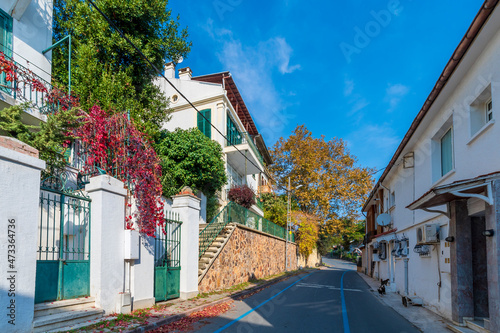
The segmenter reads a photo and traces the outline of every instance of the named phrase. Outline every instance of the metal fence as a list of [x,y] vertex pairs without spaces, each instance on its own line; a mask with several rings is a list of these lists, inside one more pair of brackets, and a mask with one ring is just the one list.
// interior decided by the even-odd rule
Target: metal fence
[[[286,229],[239,205],[233,202],[229,202],[219,214],[200,232],[199,239],[199,256],[201,257],[228,223],[237,223],[272,235],[284,239],[286,234]],[[288,240],[295,243],[295,237],[293,233],[288,234]]]

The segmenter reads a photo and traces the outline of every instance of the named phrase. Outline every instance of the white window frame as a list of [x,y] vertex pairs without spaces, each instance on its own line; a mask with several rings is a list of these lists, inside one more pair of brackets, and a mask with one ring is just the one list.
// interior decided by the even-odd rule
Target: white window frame
[[[453,126],[450,126],[444,133],[441,137],[439,141],[440,151],[440,161],[441,177],[445,176],[449,173],[454,170],[454,135]],[[442,148],[443,144],[443,140],[445,136],[448,132],[450,132],[451,148],[451,167],[449,171],[443,172],[443,153]]]
[[492,98],[490,98],[485,104],[485,112],[486,120],[485,118],[486,123],[487,123],[493,120],[493,113]]

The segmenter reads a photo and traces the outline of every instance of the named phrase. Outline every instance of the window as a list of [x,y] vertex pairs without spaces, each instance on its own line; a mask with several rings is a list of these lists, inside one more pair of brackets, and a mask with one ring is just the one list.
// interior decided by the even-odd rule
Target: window
[[391,193],[389,199],[389,208],[391,208],[395,206],[395,191],[394,191],[392,192]]
[[12,21],[13,23],[12,17],[0,9],[0,51],[7,55],[7,56],[12,57]]
[[450,128],[444,135],[441,139],[441,176],[443,176],[453,169],[453,162],[452,139],[452,129]]
[[486,122],[488,122],[492,120],[493,119],[492,104],[492,100],[490,99],[486,104]]
[[492,100],[491,85],[488,85],[474,101],[470,105],[470,133],[472,137],[482,129],[493,120],[493,105]]
[[431,150],[432,172],[432,182],[434,183],[440,180],[444,176],[450,174],[454,167],[454,155],[453,150],[454,146],[453,141],[453,116],[451,115],[441,126],[431,138]]
[[197,119],[198,129],[206,136],[211,139],[211,123],[210,125],[211,119],[211,109],[204,109],[206,110],[201,110],[198,114]]
[[234,122],[230,116],[228,111],[227,118],[227,131],[226,135],[228,139],[227,146],[233,145],[240,144],[242,143],[242,136],[238,130],[235,123]]
[[[12,58],[12,18],[6,13],[0,9],[0,52],[2,52],[7,56]],[[13,91],[9,88],[12,84],[12,82],[6,80],[6,74],[1,72],[0,77],[0,90],[9,94]]]

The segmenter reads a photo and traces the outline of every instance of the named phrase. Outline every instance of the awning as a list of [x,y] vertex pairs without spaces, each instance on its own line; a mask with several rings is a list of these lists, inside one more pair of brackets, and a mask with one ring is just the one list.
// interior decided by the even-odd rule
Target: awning
[[493,200],[491,186],[492,180],[500,178],[500,171],[488,174],[469,179],[459,181],[449,184],[438,186],[427,192],[405,208],[412,210],[421,209],[426,209],[446,204],[452,201],[460,199],[476,197],[484,201],[490,205],[493,204]]

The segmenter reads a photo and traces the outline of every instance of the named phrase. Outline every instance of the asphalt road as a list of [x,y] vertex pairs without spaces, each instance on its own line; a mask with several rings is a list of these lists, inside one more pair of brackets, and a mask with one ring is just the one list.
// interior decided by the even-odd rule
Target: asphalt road
[[246,333],[257,332],[309,332],[368,333],[415,333],[420,331],[413,326],[396,312],[379,301],[364,281],[355,271],[355,265],[338,260],[326,259],[325,263],[334,267],[297,276],[276,284],[246,299],[234,302],[234,307],[224,314],[218,317],[203,321],[196,326],[195,332],[242,332]]

